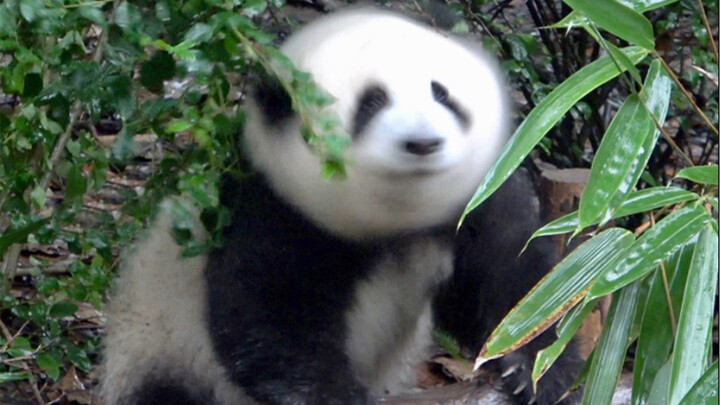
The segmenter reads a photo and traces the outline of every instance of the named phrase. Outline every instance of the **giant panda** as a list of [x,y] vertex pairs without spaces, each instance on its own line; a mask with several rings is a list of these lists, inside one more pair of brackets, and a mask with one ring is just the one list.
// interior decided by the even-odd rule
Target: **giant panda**
[[[101,392],[105,405],[136,404],[372,404],[378,396],[391,395],[413,388],[416,365],[425,358],[435,324],[452,335],[474,355],[501,318],[553,264],[552,249],[538,241],[518,257],[530,232],[539,225],[537,202],[526,176],[516,175],[455,232],[461,212],[507,140],[510,120],[508,91],[494,61],[475,46],[386,11],[355,9],[325,16],[292,34],[280,48],[299,69],[310,73],[317,84],[336,99],[327,109],[338,118],[349,141],[346,179],[328,179],[321,176],[321,161],[301,137],[301,123],[285,90],[271,79],[259,80],[246,103],[247,119],[242,141],[254,171],[244,179],[225,179],[220,198],[232,211],[232,222],[224,231],[225,246],[197,257],[183,258],[172,236],[170,215],[162,210],[142,240],[128,252],[108,308]],[[518,403],[554,404],[567,390],[582,363],[572,345],[533,391],[529,375],[536,350],[553,338],[548,331],[529,345],[497,361],[507,393]],[[205,237],[198,221],[197,235]]]

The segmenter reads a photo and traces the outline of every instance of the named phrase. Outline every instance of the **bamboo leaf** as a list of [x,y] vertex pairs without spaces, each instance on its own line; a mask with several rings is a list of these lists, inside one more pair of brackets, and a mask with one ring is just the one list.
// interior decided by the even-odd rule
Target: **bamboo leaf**
[[621,206],[614,212],[612,218],[618,218],[643,212],[651,211],[665,206],[694,200],[700,197],[697,194],[678,187],[652,187],[631,193]]
[[682,405],[718,405],[718,361],[715,361],[713,364],[703,375],[691,389],[685,397],[680,403]]
[[650,395],[649,393],[647,404],[652,405],[666,405],[668,402],[667,396],[668,390],[668,385],[670,377],[671,366],[671,362],[669,359],[660,369],[657,374],[650,390]]
[[614,297],[609,315],[595,350],[588,374],[583,400],[583,404],[601,405],[610,404],[620,375],[627,346],[630,329],[633,321],[640,283],[638,281],[621,290],[618,296]]
[[634,375],[632,395],[634,404],[642,404],[647,403],[652,385],[662,366],[669,360],[675,336],[671,317],[679,313],[681,303],[694,246],[694,244],[684,247],[666,262],[665,268],[671,302],[666,294],[664,279],[660,269],[655,272],[645,306],[645,310],[638,339],[633,370]]
[[709,165],[707,166],[696,166],[682,169],[676,176],[676,178],[684,178],[692,181],[696,183],[718,185],[718,165]]
[[578,211],[574,211],[548,223],[544,226],[533,233],[528,243],[533,239],[543,236],[548,236],[567,233],[576,230],[579,225]]
[[481,351],[479,363],[506,353],[523,344],[541,333],[572,306],[583,298],[589,286],[599,274],[623,254],[633,241],[634,237],[629,231],[619,228],[611,228],[599,234],[576,249],[561,262],[532,289],[511,311],[494,331]]
[[[534,108],[517,129],[508,143],[503,150],[500,157],[490,170],[466,207],[460,222],[471,211],[479,205],[493,193],[506,180],[541,139],[576,102],[593,90],[615,77],[621,73],[611,59],[606,56],[584,67],[562,83]],[[638,47],[627,47],[622,50],[633,63],[638,63],[647,55],[648,51]]]
[[665,120],[672,88],[672,82],[662,68],[659,62],[655,61],[651,64],[642,90],[639,95],[630,95],[609,126],[593,161],[590,176],[580,204],[579,215],[581,229],[597,221],[605,222],[614,216],[613,211],[623,204],[626,197],[637,183],[657,141],[660,132],[655,125],[655,118],[660,124]]
[[593,37],[600,43],[622,68],[626,70],[632,77],[637,84],[642,84],[642,79],[639,71],[637,68],[618,47],[601,37],[595,37],[600,33],[595,30],[590,29],[590,27],[586,27],[586,31],[594,33]]
[[562,353],[567,345],[582,325],[584,321],[596,306],[596,300],[590,302],[581,304],[576,306],[569,311],[557,327],[557,339],[554,343],[537,353],[532,373],[532,378],[534,385],[552,365]]
[[655,9],[677,2],[679,0],[617,0],[621,3],[629,7],[638,12],[643,12]]
[[[679,0],[618,0],[618,2],[640,13],[656,9],[676,2]],[[571,28],[585,24],[588,22],[588,18],[582,13],[577,11],[573,11],[560,21],[550,26],[550,28]]]
[[[613,119],[604,136],[591,166],[591,172],[579,206],[580,227],[584,228],[597,221],[605,222],[609,219],[608,206],[618,191],[628,179],[637,156],[642,154],[641,150],[645,140],[655,128],[653,120],[647,111],[642,105],[638,95],[634,94],[629,97]],[[633,186],[625,184],[625,189]]]
[[691,262],[681,311],[678,323],[678,331],[674,350],[671,376],[669,388],[669,404],[679,404],[682,398],[686,396],[692,387],[701,377],[708,364],[708,350],[712,342],[712,325],[714,313],[715,296],[718,278],[718,236],[709,226],[703,230],[697,243]]
[[609,32],[632,43],[641,46],[646,49],[651,50],[655,48],[653,28],[651,23],[642,15],[631,8],[614,0],[606,0],[602,1],[590,0],[562,0],[575,10],[580,11],[595,23]]
[[[639,94],[643,105],[651,115],[654,125],[656,120],[660,126],[665,120],[669,106],[673,83],[659,61],[655,60],[651,64],[647,74],[645,82],[642,89]],[[620,206],[641,177],[660,136],[660,131],[656,126],[646,137],[640,153],[633,161],[630,171],[624,182],[621,183],[620,188],[609,205],[611,211]]]
[[[697,194],[678,187],[652,187],[641,190],[632,192],[623,203],[613,214],[611,219],[614,219],[639,213],[651,211],[665,206],[693,200],[700,198]],[[535,232],[530,239],[531,240],[537,237],[553,235],[571,232],[579,226],[578,212],[576,211],[550,222]],[[597,223],[593,223],[589,225],[594,225]]]
[[686,207],[667,216],[635,241],[622,260],[615,266],[600,276],[589,292],[588,299],[596,298],[610,293],[645,275],[654,268],[662,260],[667,258],[697,235],[711,219],[708,213],[701,207]]

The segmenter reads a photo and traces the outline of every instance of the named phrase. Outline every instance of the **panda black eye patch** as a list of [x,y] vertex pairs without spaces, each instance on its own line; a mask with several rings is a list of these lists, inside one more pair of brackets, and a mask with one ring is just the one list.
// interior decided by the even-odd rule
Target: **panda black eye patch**
[[434,100],[448,109],[457,117],[463,127],[467,128],[470,124],[470,119],[466,112],[450,97],[448,89],[443,85],[436,81],[431,81],[431,89]]
[[358,99],[357,106],[353,119],[352,130],[352,136],[355,137],[362,133],[373,117],[389,104],[389,97],[386,91],[381,87],[377,85],[371,85],[366,88]]
[[278,127],[293,116],[292,101],[289,95],[285,90],[277,79],[265,73],[259,73],[251,90],[251,95],[255,100],[260,110],[265,121],[266,125]]

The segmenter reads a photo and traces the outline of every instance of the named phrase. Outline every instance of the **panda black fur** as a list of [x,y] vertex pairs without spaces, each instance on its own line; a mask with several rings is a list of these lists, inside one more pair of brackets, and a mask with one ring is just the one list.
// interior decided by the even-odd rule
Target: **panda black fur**
[[[301,139],[299,119],[291,112],[289,99],[278,86],[260,84],[249,102],[244,141],[257,174],[240,182],[227,178],[221,190],[222,202],[232,210],[232,223],[225,231],[226,246],[207,255],[182,260],[170,233],[170,215],[161,212],[144,239],[129,252],[114,296],[109,305],[102,395],[105,405],[179,403],[214,404],[367,404],[376,396],[401,392],[414,386],[414,369],[430,343],[434,321],[474,352],[499,320],[553,264],[552,249],[536,241],[522,257],[517,254],[538,221],[537,204],[524,177],[516,174],[498,193],[472,215],[457,235],[454,228],[460,213],[507,139],[509,115],[503,82],[492,61],[479,50],[398,16],[373,10],[351,10],[327,16],[292,35],[281,49],[299,69],[310,72],[318,84],[337,99],[331,107],[352,140],[346,181],[322,179],[320,161]],[[536,349],[552,338],[548,331],[529,346],[499,362],[519,402],[529,402],[533,395],[528,372]],[[552,404],[569,386],[581,363],[572,346],[540,383],[537,403]]]

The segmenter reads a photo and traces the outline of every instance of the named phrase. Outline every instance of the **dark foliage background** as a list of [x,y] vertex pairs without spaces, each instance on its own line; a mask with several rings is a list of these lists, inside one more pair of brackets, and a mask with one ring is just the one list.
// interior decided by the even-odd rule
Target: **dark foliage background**
[[[147,224],[158,204],[166,195],[181,193],[191,196],[197,206],[207,211],[203,221],[212,230],[218,230],[228,218],[218,202],[217,181],[224,172],[242,176],[242,160],[235,142],[243,124],[242,100],[248,81],[259,71],[275,72],[271,59],[293,72],[292,80],[285,83],[306,123],[305,137],[317,147],[326,164],[326,175],[342,174],[342,144],[331,117],[310,117],[305,111],[330,101],[305,74],[293,70],[275,51],[276,38],[322,11],[343,5],[334,1],[234,0],[143,1],[7,0],[0,2],[0,270],[0,403],[90,403],[102,333],[102,305],[118,265],[118,254]],[[505,1],[451,1],[441,19],[426,2],[384,2],[390,6],[432,21],[462,35],[482,34],[482,42],[500,57],[514,87],[520,121],[565,80],[607,52],[605,42],[624,47],[626,40],[603,31],[603,41],[582,29],[550,28],[573,11],[568,4],[553,0]],[[636,2],[654,27],[654,60],[661,60],[676,77],[665,127],[637,188],[667,184],[683,167],[717,162],[718,121],[717,2],[684,0]],[[643,87],[628,74],[596,88],[569,110],[540,143],[532,156],[560,167],[589,167],[613,117],[628,96]],[[717,209],[717,166],[714,189],[710,182],[673,181],[710,199],[701,200]],[[207,249],[186,236],[191,223],[180,218],[175,225],[189,255]],[[625,219],[632,228],[655,221],[648,210]],[[647,61],[638,65],[638,74],[645,77],[651,66]],[[658,211],[658,218],[678,207],[669,204]],[[672,303],[682,302],[683,290]]]

